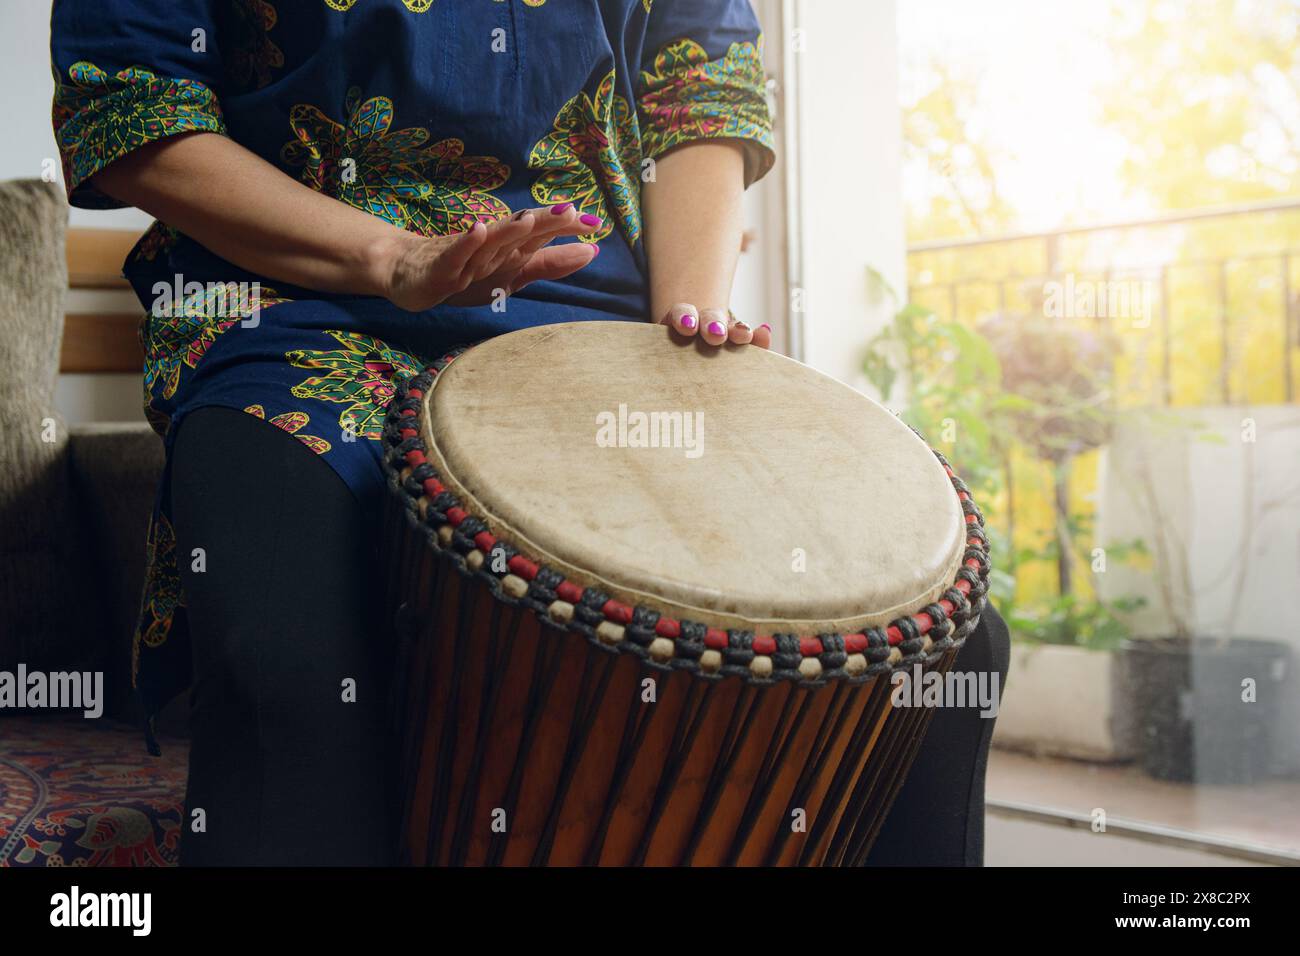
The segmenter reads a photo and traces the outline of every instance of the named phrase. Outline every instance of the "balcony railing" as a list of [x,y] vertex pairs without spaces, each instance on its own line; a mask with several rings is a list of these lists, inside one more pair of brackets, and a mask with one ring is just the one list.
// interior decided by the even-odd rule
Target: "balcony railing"
[[[1069,308],[1071,292],[1083,290],[1106,306],[1081,316],[1116,334],[1123,346],[1121,401],[1125,404],[1188,405],[1296,402],[1300,376],[1300,199],[1286,199],[1041,232],[913,244],[908,250],[910,299],[947,317],[973,322],[993,313],[1031,314],[1049,306],[1054,295]],[[1116,297],[1141,305],[1138,310],[1112,308]]]

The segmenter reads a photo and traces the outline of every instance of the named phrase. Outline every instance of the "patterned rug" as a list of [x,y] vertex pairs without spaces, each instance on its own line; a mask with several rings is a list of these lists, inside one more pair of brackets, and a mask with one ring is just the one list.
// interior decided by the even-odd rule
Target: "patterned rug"
[[0,720],[0,866],[176,866],[182,819],[188,749],[184,740],[162,740],[163,757],[149,756],[138,728],[71,717],[5,717]]

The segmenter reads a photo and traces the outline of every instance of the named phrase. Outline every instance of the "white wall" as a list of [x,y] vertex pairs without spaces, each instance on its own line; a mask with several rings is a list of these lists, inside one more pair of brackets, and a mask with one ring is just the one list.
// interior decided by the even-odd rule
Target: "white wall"
[[[5,120],[4,136],[0,138],[0,179],[40,178],[45,160],[53,159],[57,167],[57,152],[51,126],[51,107],[54,88],[49,56],[50,4],[47,0],[8,0],[0,9],[0,114]],[[103,228],[122,228],[143,232],[152,219],[137,210],[96,211],[72,209],[71,221],[74,225]]]
[[805,310],[793,355],[854,387],[868,388],[860,369],[865,342],[889,320],[895,306],[874,292],[867,275],[874,268],[901,295],[906,289],[904,218],[901,194],[902,140],[895,0],[787,0],[793,17],[787,43],[797,40],[802,50],[790,50],[790,80],[797,89],[798,128],[790,145],[798,172],[796,206],[791,216],[799,220],[797,256],[800,265],[791,282],[803,290]]

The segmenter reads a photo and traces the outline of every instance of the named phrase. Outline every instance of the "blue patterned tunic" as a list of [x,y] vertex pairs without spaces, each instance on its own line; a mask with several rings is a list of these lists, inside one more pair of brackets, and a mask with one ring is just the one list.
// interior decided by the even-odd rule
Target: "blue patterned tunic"
[[[164,223],[155,223],[133,250],[123,269],[148,312],[142,322],[145,413],[169,447],[179,421],[194,408],[214,405],[242,409],[290,432],[335,468],[372,514],[384,497],[379,438],[384,407],[398,381],[456,345],[529,325],[589,319],[647,320],[647,272],[642,240],[640,188],[655,158],[685,142],[722,137],[745,145],[747,184],[767,172],[773,160],[758,23],[745,0],[95,0],[63,0],[53,10],[54,125],[71,204],[95,209],[121,205],[93,188],[92,175],[143,144],[179,133],[206,131],[228,136],[314,189],[418,234],[446,236],[526,207],[569,202],[604,221],[600,230],[578,241],[601,242],[602,255],[570,278],[533,283],[500,308],[442,306],[414,314],[372,297],[326,294],[265,279],[223,260]],[[135,682],[150,716],[190,681],[185,609],[163,476],[148,539],[149,572],[135,644]]]

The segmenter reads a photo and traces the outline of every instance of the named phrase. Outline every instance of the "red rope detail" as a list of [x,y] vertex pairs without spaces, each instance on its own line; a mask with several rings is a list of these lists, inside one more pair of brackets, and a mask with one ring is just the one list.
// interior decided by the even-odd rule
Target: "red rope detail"
[[602,612],[605,616],[608,619],[624,625],[628,624],[632,621],[633,609],[629,606],[610,599],[602,606]]
[[864,633],[844,634],[845,649],[847,653],[859,653],[865,651],[868,646],[868,639]]
[[886,630],[887,639],[889,646],[895,646],[901,643],[903,639],[901,631],[897,626],[889,626]]
[[728,648],[729,644],[729,639],[727,633],[723,630],[712,628],[707,628],[704,641],[707,648],[718,650],[724,650]]
[[417,466],[426,462],[425,454],[421,451],[416,449],[410,451],[406,454],[405,459],[410,466]]
[[571,604],[576,604],[580,603],[584,589],[570,581],[561,581],[556,590],[557,597]]
[[452,507],[447,510],[447,517],[450,523],[454,526],[458,526],[469,516],[461,507]]
[[758,635],[753,638],[752,649],[756,654],[769,655],[773,654],[777,649],[776,642],[772,636],[762,635]]
[[800,651],[803,656],[808,657],[818,656],[823,653],[823,646],[821,640],[816,637],[802,637],[800,640]]
[[426,495],[431,498],[435,497],[440,494],[445,490],[441,483],[436,478],[428,478],[423,483],[423,488]]
[[479,549],[486,553],[490,553],[497,543],[497,539],[486,530],[474,536],[474,540]]
[[539,569],[538,564],[518,554],[509,559],[507,563],[509,570],[525,580],[530,581],[536,577]]
[[655,628],[655,632],[658,636],[673,639],[675,639],[680,636],[680,622],[674,619],[666,617],[660,617],[656,623]]

